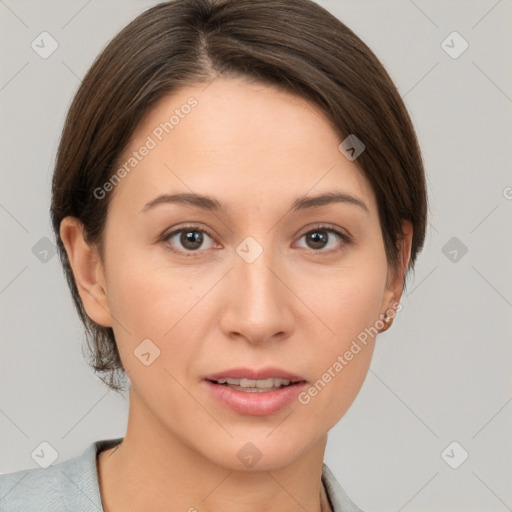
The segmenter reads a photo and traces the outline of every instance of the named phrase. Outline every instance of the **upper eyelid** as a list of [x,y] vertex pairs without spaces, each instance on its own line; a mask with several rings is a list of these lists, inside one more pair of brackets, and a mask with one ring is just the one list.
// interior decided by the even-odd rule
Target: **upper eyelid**
[[[324,225],[320,224],[319,225],[313,226],[309,228],[300,235],[301,237],[315,230],[322,230],[334,232],[338,232],[340,235],[344,235],[351,238],[350,234],[342,232],[345,231],[341,228],[327,224]],[[202,227],[197,225],[190,225],[188,226],[184,226],[174,229],[166,234],[163,235],[163,238],[167,238],[173,235],[182,231],[188,230],[195,231],[200,231],[205,233],[212,238],[215,237],[210,233],[208,229]]]
[[214,236],[206,229],[202,227],[194,225],[189,225],[191,226],[185,226],[174,229],[168,233],[163,235],[162,238],[164,239],[168,239],[169,237],[186,230],[194,231],[198,231],[206,233],[210,238],[214,239]]
[[[298,238],[301,238],[307,234],[316,230],[322,230],[327,231],[337,236],[342,239],[344,243],[351,242],[353,238],[349,233],[345,233],[343,229],[327,224],[323,225],[319,222],[316,226],[312,226],[302,233]],[[215,238],[207,229],[202,227],[198,225],[187,225],[185,226],[179,227],[162,236],[163,241],[168,241],[169,238],[181,232],[186,230],[203,232],[209,236],[216,244]],[[190,251],[191,253],[196,252],[201,252],[200,250],[198,251]]]

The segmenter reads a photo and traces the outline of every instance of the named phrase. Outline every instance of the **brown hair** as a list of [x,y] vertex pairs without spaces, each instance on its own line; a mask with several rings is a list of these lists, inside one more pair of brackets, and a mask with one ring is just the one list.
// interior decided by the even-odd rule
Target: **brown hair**
[[51,217],[60,256],[74,302],[85,328],[91,354],[90,364],[110,388],[117,391],[122,389],[115,376],[125,377],[112,328],[98,325],[89,318],[84,310],[59,232],[62,218],[73,215],[82,222],[87,241],[96,246],[103,258],[102,238],[111,192],[101,201],[92,192],[104,184],[115,171],[117,162],[142,116],[162,97],[186,85],[210,81],[217,76],[241,76],[278,87],[307,99],[321,108],[342,140],[352,133],[365,144],[366,149],[355,162],[375,192],[388,265],[395,270],[399,262],[396,241],[401,237],[401,219],[409,219],[414,227],[409,270],[413,270],[415,260],[424,243],[427,211],[427,195],[421,154],[410,118],[398,92],[388,74],[371,50],[346,26],[322,7],[310,0],[177,0],[158,4],[142,13],[116,36],[97,58],[85,77],[70,107],[65,123],[58,152],[52,187]]

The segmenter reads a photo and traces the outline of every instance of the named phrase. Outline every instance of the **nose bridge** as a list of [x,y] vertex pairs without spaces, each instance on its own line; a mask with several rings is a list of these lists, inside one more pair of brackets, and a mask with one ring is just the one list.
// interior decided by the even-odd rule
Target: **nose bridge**
[[235,249],[234,267],[230,277],[230,295],[225,306],[223,317],[225,322],[224,328],[232,332],[236,332],[248,338],[253,342],[267,338],[284,331],[288,330],[291,313],[289,309],[288,299],[289,292],[278,277],[279,271],[277,271],[279,256],[272,245],[272,236],[259,237],[262,243],[252,236],[247,236]]
[[254,236],[248,236],[240,243],[236,249],[238,257],[235,264],[235,276],[238,281],[237,286],[244,295],[244,302],[249,305],[254,302],[253,306],[258,305],[262,309],[272,306],[269,302],[278,302],[278,296],[279,292],[275,277],[271,270],[275,265],[275,249],[272,245],[272,236],[263,237],[259,236],[259,242]]

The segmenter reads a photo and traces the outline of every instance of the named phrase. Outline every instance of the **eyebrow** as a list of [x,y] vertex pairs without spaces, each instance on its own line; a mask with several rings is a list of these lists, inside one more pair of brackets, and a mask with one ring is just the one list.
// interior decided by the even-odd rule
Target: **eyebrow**
[[[162,194],[147,203],[142,209],[140,213],[146,212],[160,204],[183,204],[192,206],[209,211],[220,211],[227,212],[227,207],[214,198],[209,196],[192,193],[180,193],[176,194]],[[336,203],[341,203],[358,206],[369,214],[369,209],[363,201],[349,194],[342,192],[330,192],[308,197],[305,196],[297,198],[293,203],[291,207],[291,211],[301,211]]]

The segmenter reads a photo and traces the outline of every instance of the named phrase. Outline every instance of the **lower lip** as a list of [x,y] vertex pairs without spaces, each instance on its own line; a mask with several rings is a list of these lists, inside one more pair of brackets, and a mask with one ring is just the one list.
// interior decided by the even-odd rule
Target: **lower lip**
[[277,412],[293,402],[304,388],[308,384],[304,381],[287,386],[276,390],[263,392],[249,392],[239,391],[223,385],[213,383],[212,381],[205,380],[206,386],[219,401],[224,405],[239,413],[249,415],[258,416],[269,415]]

